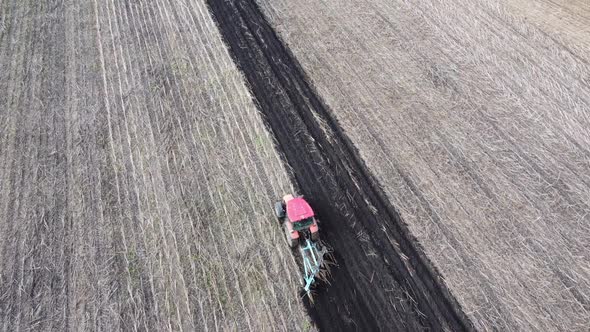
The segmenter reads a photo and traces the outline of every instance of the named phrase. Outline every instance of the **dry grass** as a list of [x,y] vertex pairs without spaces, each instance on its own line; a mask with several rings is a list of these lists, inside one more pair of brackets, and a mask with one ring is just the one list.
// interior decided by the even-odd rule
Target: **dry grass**
[[264,11],[300,61],[313,82],[386,190],[392,201],[477,328],[483,330],[587,330],[590,319],[590,164],[589,67],[586,61],[588,36],[576,45],[566,48],[568,40],[546,34],[552,25],[539,29],[537,23],[529,23],[510,7],[496,1],[469,1],[465,0],[418,2],[402,1],[314,1],[258,0]]
[[510,9],[524,20],[528,20],[544,34],[555,42],[559,43],[559,49],[562,51],[570,52],[584,61],[590,61],[590,40],[588,36],[590,33],[590,2],[583,0],[571,0],[555,2],[548,0],[525,1],[517,0],[513,0],[506,2]]
[[298,330],[310,322],[298,299],[298,269],[272,216],[272,200],[293,188],[240,75],[229,56],[203,1],[113,1],[60,1],[56,2],[0,0],[0,330],[190,330]]

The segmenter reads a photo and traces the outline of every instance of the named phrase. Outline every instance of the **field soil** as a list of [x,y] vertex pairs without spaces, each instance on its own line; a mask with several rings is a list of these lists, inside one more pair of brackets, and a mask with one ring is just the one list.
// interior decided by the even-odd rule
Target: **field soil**
[[472,328],[454,300],[439,281],[439,276],[432,270],[415,246],[406,229],[400,225],[399,216],[386,200],[384,194],[367,171],[354,148],[310,87],[302,70],[290,52],[283,45],[253,1],[209,1],[209,5],[234,58],[243,72],[271,130],[274,134],[301,191],[305,193],[318,212],[323,240],[334,249],[338,267],[332,269],[333,276],[328,285],[321,287],[308,304],[311,315],[320,330],[330,331],[357,330],[363,331],[386,330],[445,330],[460,331]]
[[[587,331],[590,318],[590,133],[590,68],[587,61],[589,35],[577,28],[587,20],[588,4],[583,1],[531,1],[527,2],[471,1],[464,0],[420,2],[343,0],[321,1],[257,0],[266,18],[297,59],[327,111],[348,137],[406,225],[475,327],[480,330]],[[361,217],[370,225],[369,242],[388,234],[388,221]],[[378,302],[380,310],[391,311],[395,303]],[[361,263],[372,262],[373,252],[366,252],[367,259],[356,258]],[[379,248],[395,244],[377,241]],[[330,143],[320,142],[323,149],[329,150]],[[529,12],[527,5],[542,9]],[[365,266],[369,276],[373,267]]]
[[299,297],[299,270],[272,212],[272,202],[293,189],[289,177],[241,76],[231,58],[203,1],[73,1],[0,0],[0,331],[167,330],[205,331],[212,330],[310,330],[311,321]]

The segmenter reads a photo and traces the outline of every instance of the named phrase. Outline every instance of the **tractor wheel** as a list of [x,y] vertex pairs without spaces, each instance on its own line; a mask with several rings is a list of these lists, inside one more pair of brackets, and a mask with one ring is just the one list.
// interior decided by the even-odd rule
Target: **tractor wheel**
[[276,202],[275,205],[275,213],[276,217],[280,220],[284,219],[285,215],[285,210],[284,206],[282,202]]
[[290,248],[293,248],[297,247],[298,243],[298,239],[295,239],[291,238],[290,232],[287,226],[287,225],[285,221],[283,228],[284,227],[286,238],[288,244]]
[[311,240],[314,242],[318,242],[320,238],[319,231],[318,232],[312,233],[311,234]]

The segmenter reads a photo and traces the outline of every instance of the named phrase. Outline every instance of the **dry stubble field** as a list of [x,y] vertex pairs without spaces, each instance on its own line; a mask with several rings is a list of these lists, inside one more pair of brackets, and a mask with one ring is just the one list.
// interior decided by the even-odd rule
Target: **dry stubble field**
[[263,11],[300,62],[316,88],[385,190],[396,208],[475,326],[482,330],[587,330],[590,319],[590,132],[590,98],[589,35],[579,28],[590,16],[587,2],[515,1],[432,1],[428,2],[344,0],[317,1],[257,0]]
[[203,1],[74,1],[0,0],[0,330],[220,330],[289,330],[309,327],[309,319],[298,299],[297,265],[285,246],[280,228],[271,226],[270,202],[293,188],[240,75],[227,52]]
[[[66,1],[0,0],[0,326],[2,330],[95,330],[102,329],[269,330],[306,329],[312,325],[297,297],[296,264],[283,242],[279,227],[270,227],[269,202],[293,188],[243,80],[229,55],[203,1]],[[589,151],[588,112],[590,101],[587,23],[590,11],[585,1],[441,1],[410,3],[406,1],[317,1],[257,0],[369,167],[476,328],[483,330],[586,330],[590,319]],[[371,292],[396,273],[364,279],[355,269],[379,266],[376,252],[340,278],[357,281],[372,294],[358,294],[367,304],[405,292],[404,286],[387,295]],[[423,315],[401,297],[399,303],[372,309],[381,316],[408,314],[408,322]],[[326,297],[324,322],[363,313],[343,312]],[[347,260],[359,253],[356,244],[347,249]],[[359,243],[371,242],[359,231]],[[356,283],[344,299],[356,295]]]

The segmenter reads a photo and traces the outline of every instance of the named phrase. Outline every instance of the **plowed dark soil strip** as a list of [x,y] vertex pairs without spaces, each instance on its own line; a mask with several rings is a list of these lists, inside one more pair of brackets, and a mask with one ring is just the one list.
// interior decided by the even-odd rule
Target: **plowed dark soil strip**
[[268,23],[254,2],[233,0],[207,0],[234,60],[243,72],[256,99],[268,125],[273,133],[300,189],[312,202],[321,219],[322,237],[334,247],[340,267],[334,270],[332,285],[320,291],[313,304],[307,304],[310,314],[321,330],[436,330],[449,329],[454,331],[473,330],[472,326],[446,288],[438,280],[439,276],[432,268],[401,222],[399,216],[366,168],[354,147],[341,130],[310,86],[302,69]]

